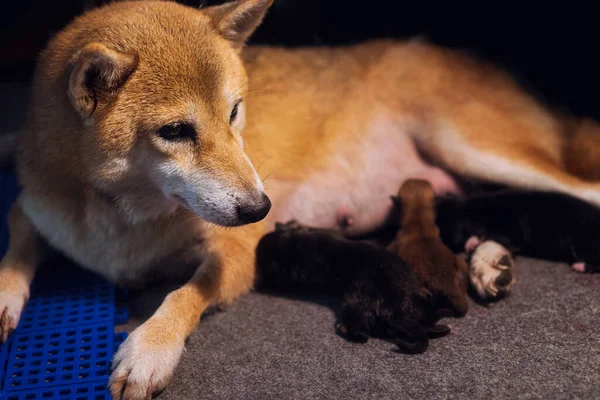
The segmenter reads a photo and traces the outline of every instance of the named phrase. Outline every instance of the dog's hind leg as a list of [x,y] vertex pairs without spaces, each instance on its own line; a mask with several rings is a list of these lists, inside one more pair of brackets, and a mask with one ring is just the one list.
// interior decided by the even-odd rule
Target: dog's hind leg
[[563,132],[562,126],[551,114],[535,109],[517,114],[493,107],[485,103],[478,103],[461,108],[457,107],[452,114],[449,111],[441,115],[453,115],[448,121],[439,120],[424,133],[413,134],[419,148],[440,164],[463,178],[495,183],[526,189],[562,192],[600,206],[600,182],[589,182],[569,171],[565,154],[565,149],[569,140]]

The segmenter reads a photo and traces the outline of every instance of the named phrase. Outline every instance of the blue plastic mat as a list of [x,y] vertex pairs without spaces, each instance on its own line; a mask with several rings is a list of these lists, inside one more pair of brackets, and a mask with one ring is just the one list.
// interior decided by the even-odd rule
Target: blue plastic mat
[[[126,322],[128,317],[127,310],[116,308],[115,301],[117,294],[114,286],[95,274],[70,265],[48,265],[39,270],[31,287],[31,297],[23,313],[18,327],[5,344],[0,345],[0,400],[20,400],[57,399],[66,400],[109,399],[110,395],[107,389],[111,361],[114,353],[126,337],[125,333],[114,334],[114,325]],[[7,214],[17,194],[16,182],[12,173],[0,172],[0,256],[5,254],[8,242]]]

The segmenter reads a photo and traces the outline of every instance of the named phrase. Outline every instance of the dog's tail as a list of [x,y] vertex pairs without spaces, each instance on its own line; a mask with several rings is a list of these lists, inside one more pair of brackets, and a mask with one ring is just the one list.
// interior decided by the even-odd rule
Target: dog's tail
[[565,142],[563,150],[563,157],[567,171],[585,180],[592,181],[600,181],[600,123],[594,119],[588,118],[579,118],[567,116],[562,118],[564,122],[565,136]]
[[0,168],[7,168],[12,166],[16,149],[17,143],[18,138],[20,133],[19,131],[15,131],[3,134],[0,134]]

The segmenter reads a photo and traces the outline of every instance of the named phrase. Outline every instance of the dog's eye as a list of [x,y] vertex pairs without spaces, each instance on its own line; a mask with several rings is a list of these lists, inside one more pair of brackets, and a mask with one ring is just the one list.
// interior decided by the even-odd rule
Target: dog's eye
[[241,100],[235,104],[230,116],[230,124],[232,124],[235,120],[238,114],[238,111],[239,105],[241,102]]
[[183,123],[172,123],[164,126],[159,129],[158,133],[161,138],[171,141],[189,139],[195,139],[195,130],[191,125]]

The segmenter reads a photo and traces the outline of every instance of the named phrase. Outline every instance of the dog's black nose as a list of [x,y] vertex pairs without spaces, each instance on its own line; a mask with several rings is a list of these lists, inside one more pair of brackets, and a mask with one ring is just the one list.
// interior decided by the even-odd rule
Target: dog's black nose
[[241,206],[237,206],[237,213],[239,218],[241,222],[245,224],[254,223],[259,221],[266,217],[271,208],[271,202],[269,198],[266,194],[263,194],[260,202],[254,204],[250,204]]

